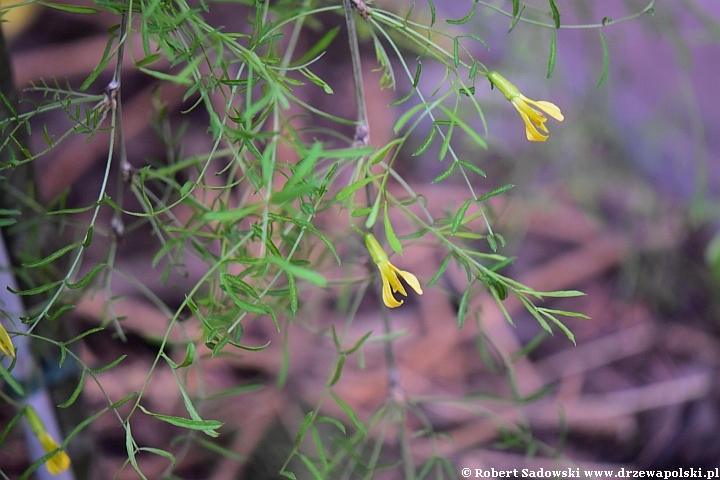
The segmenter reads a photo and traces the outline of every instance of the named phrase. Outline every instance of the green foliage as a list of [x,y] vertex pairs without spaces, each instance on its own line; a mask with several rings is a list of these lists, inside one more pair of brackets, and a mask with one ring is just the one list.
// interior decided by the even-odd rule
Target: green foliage
[[[188,392],[186,372],[200,372],[205,361],[238,354],[251,355],[269,347],[246,344],[245,327],[253,320],[268,322],[281,333],[283,359],[276,378],[280,389],[289,373],[288,330],[292,321],[315,328],[305,317],[303,300],[307,291],[331,292],[331,287],[344,287],[339,309],[348,322],[342,329],[330,328],[336,351],[327,371],[325,389],[297,426],[292,450],[280,473],[288,478],[371,478],[374,471],[401,463],[406,478],[451,478],[454,470],[446,458],[435,452],[422,464],[414,465],[409,440],[401,435],[401,457],[390,459],[381,451],[391,425],[404,432],[408,414],[416,415],[433,441],[441,436],[423,416],[422,405],[446,400],[388,400],[365,419],[333,390],[352,361],[362,365],[364,350],[374,343],[388,344],[405,333],[392,330],[385,314],[385,332],[353,338],[348,333],[375,269],[361,278],[349,273],[339,280],[332,268],[354,263],[350,255],[368,230],[383,232],[389,248],[400,255],[411,245],[432,245],[444,255],[432,277],[421,279],[427,289],[440,288],[449,267],[465,272],[468,280],[460,288],[456,318],[444,319],[462,329],[469,320],[480,326],[482,313],[469,310],[473,298],[488,292],[511,324],[504,302],[515,297],[548,335],[559,331],[574,343],[575,339],[564,320],[585,315],[541,306],[546,299],[582,295],[577,291],[539,292],[500,273],[514,259],[503,254],[504,236],[492,230],[491,200],[506,194],[514,185],[497,185],[482,167],[489,134],[479,91],[488,88],[486,66],[475,54],[485,41],[473,33],[456,34],[454,28],[480,22],[479,11],[493,9],[508,18],[511,30],[520,22],[553,30],[547,76],[554,71],[562,5],[550,0],[547,13],[514,0],[509,11],[485,2],[472,1],[466,16],[441,22],[433,0],[402,14],[354,0],[344,2],[370,14],[346,16],[347,27],[356,23],[374,48],[383,87],[401,90],[403,85],[411,86],[386,108],[403,108],[393,126],[394,138],[385,145],[368,144],[366,118],[341,118],[308,101],[313,95],[341,96],[336,86],[317,65],[328,49],[346,48],[335,39],[342,27],[321,25],[328,13],[343,15],[341,2],[287,2],[241,1],[249,25],[240,32],[208,25],[202,14],[216,4],[142,0],[134,3],[96,2],[98,8],[44,2],[46,6],[74,14],[91,15],[103,10],[118,17],[97,67],[77,89],[53,79],[33,86],[44,100],[2,122],[1,149],[21,145],[20,133],[42,135],[46,149],[7,162],[7,169],[37,160],[74,136],[90,141],[104,131],[112,134],[100,188],[90,204],[68,208],[60,197],[44,218],[52,225],[74,231],[73,241],[37,258],[26,259],[22,268],[46,271],[57,278],[12,291],[21,296],[46,295],[43,303],[26,322],[31,332],[38,324],[72,312],[73,302],[82,296],[107,291],[107,322],[122,335],[122,318],[114,313],[114,275],[123,275],[167,316],[167,332],[157,340],[157,355],[141,389],[118,401],[104,392],[101,375],[116,371],[126,357],[92,368],[67,346],[101,330],[91,330],[69,341],[37,338],[61,349],[62,364],[67,357],[81,369],[79,384],[59,407],[71,407],[91,381],[106,395],[107,406],[124,430],[129,465],[144,479],[138,456],[143,451],[178,462],[170,447],[139,447],[130,426],[137,413],[191,432],[179,442],[199,445],[239,461],[228,448],[191,434],[195,430],[214,438],[223,435],[222,422],[205,418],[204,401],[245,394],[260,388],[259,384],[233,387],[211,397]],[[128,56],[133,39],[142,47],[132,55],[134,67],[166,87],[181,88],[188,105],[182,113],[204,117],[211,148],[188,156],[178,147],[182,133],[172,129],[159,102],[154,111],[158,135],[168,150],[167,160],[132,169],[126,156],[128,140],[119,120],[122,56]],[[151,266],[162,266],[161,279],[166,280],[191,257],[205,266],[204,274],[186,291],[182,305],[168,305],[117,265],[116,246],[147,224],[159,244]],[[404,180],[397,165],[432,152],[445,164],[433,184],[455,181],[466,192],[460,205],[448,205],[442,217],[431,214],[425,196]],[[150,381],[161,365],[169,365],[189,418],[152,411],[142,405]],[[522,426],[502,425],[500,444],[552,453]],[[62,112],[73,126],[52,136],[44,125],[39,133],[35,120],[46,112]],[[200,331],[180,342],[170,336],[188,310]],[[115,74],[104,95],[90,95],[106,65],[115,64]],[[104,262],[88,266],[83,257],[102,240],[108,245]],[[305,28],[319,32],[319,39],[301,51],[298,36]],[[364,103],[361,71],[352,74],[356,102],[362,112]],[[20,210],[1,209],[0,227],[16,225]],[[22,387],[2,365],[0,375],[17,395],[25,394]],[[598,87],[608,76],[609,52],[602,30],[603,68]],[[340,233],[318,219],[325,212],[336,212],[333,221],[346,227]],[[109,195],[114,174],[130,199]],[[106,229],[99,220],[102,211],[118,221],[122,228]],[[463,159],[458,144],[478,153],[476,160]],[[490,362],[492,356],[481,338],[479,359]],[[512,360],[503,365],[515,392]],[[431,63],[443,72],[440,80],[427,74]],[[343,415],[322,414],[331,402]],[[357,129],[354,140],[343,134],[348,125]],[[447,399],[475,408],[473,399]],[[183,355],[171,360],[170,347],[179,347]],[[531,401],[518,395],[506,401]],[[475,178],[485,179],[481,192]],[[82,431],[75,429],[65,443]]]

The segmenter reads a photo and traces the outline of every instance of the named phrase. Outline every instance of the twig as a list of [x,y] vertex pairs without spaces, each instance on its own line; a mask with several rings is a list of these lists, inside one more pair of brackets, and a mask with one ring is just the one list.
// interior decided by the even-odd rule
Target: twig
[[354,145],[361,146],[365,146],[370,145],[369,130],[363,85],[362,72],[359,47],[353,13],[353,8],[357,8],[361,15],[366,18],[367,11],[358,9],[358,3],[363,3],[356,0],[344,0],[345,14],[348,32],[355,90],[355,97],[357,113],[357,119]]

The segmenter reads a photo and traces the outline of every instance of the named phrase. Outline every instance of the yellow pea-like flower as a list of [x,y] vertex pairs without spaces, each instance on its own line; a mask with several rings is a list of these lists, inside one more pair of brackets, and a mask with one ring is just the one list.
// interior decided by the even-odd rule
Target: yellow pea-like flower
[[544,134],[550,133],[544,123],[548,120],[541,111],[559,121],[563,121],[564,117],[559,108],[555,104],[545,101],[538,101],[532,100],[524,96],[515,85],[510,82],[497,72],[493,72],[488,73],[488,78],[493,85],[496,86],[515,107],[520,114],[526,126],[526,135],[528,140],[533,141],[544,141],[549,137]]
[[408,295],[398,276],[398,275],[417,293],[421,295],[423,292],[419,282],[414,274],[399,269],[389,262],[387,255],[373,234],[364,234],[364,239],[369,252],[374,263],[377,265],[380,272],[383,286],[382,291],[383,301],[388,308],[395,308],[403,304],[404,300],[397,300],[392,293],[399,293],[404,296]]
[[55,452],[45,463],[47,470],[53,475],[59,475],[70,467],[71,461],[69,457],[64,450],[60,449],[60,446],[46,430],[44,423],[32,406],[27,406],[25,410],[25,416],[32,431],[37,437],[46,453]]

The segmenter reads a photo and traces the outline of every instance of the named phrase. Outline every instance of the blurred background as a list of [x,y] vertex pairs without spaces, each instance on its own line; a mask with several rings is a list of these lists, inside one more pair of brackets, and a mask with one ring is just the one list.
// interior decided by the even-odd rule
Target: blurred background
[[[525,395],[547,387],[547,394],[521,407],[489,398],[508,393],[504,374],[481,360],[478,337],[491,338],[493,347],[512,355],[542,335],[539,324],[516,302],[506,303],[516,325],[508,324],[490,296],[479,296],[470,308],[482,312],[480,324],[456,329],[454,285],[462,283],[463,271],[393,312],[393,327],[409,331],[396,345],[402,388],[409,397],[427,400],[414,422],[446,433],[448,440],[435,444],[418,442],[414,454],[419,465],[435,454],[446,455],[458,474],[460,467],[505,469],[565,466],[612,469],[720,468],[720,295],[720,3],[716,0],[659,1],[648,13],[649,0],[556,1],[564,27],[557,30],[507,18],[498,9],[512,12],[512,1],[478,3],[474,18],[458,26],[444,21],[464,17],[474,5],[471,1],[435,0],[438,28],[480,36],[488,46],[468,42],[468,47],[491,70],[499,71],[530,98],[557,103],[566,118],[561,124],[549,119],[550,138],[544,143],[528,143],[518,113],[483,79],[477,80],[475,95],[486,117],[488,149],[458,145],[458,152],[488,173],[474,185],[483,192],[511,182],[516,188],[494,203],[495,229],[509,241],[501,253],[518,258],[505,274],[538,290],[581,290],[586,296],[548,301],[548,307],[585,313],[590,319],[568,319],[576,346],[558,331],[516,362],[517,382]],[[274,340],[267,350],[235,358],[214,358],[206,361],[202,381],[209,390],[247,385],[248,394],[208,404],[214,418],[226,423],[219,445],[228,455],[210,448],[183,452],[176,479],[276,478],[308,405],[314,405],[327,380],[332,344],[306,328],[290,330],[291,366],[285,388],[273,388],[283,352],[271,325],[253,324],[246,333],[260,344]],[[98,63],[117,17],[106,12],[84,16],[34,4],[13,11],[3,26],[21,99],[40,103],[42,95],[25,89],[45,78],[78,87]],[[136,285],[117,279],[114,307],[123,320],[128,341],[117,340],[111,328],[83,344],[80,353],[88,364],[104,365],[126,352],[132,359],[103,377],[104,393],[89,382],[82,396],[86,413],[106,404],[105,392],[115,400],[140,387],[168,321],[163,312],[139,299]],[[182,129],[183,156],[208,151],[211,145],[201,113],[180,114],[187,106],[181,89],[157,89],[155,80],[135,69],[130,58],[123,79],[123,122],[134,168],[165,159],[167,152],[154,119],[163,114]],[[39,193],[47,202],[69,188],[68,207],[94,203],[105,166],[109,137],[92,138],[74,136],[34,163]],[[127,234],[118,249],[118,262],[168,305],[179,305],[202,271],[202,264],[188,264],[161,283],[159,269],[150,266],[158,247],[147,226]],[[137,478],[126,462],[125,437],[114,417],[104,416],[90,426],[84,441],[68,447],[72,458],[84,458],[85,478]],[[461,203],[454,180],[430,184],[447,166],[438,162],[439,141],[418,158],[410,155],[427,137],[429,125],[417,129],[395,166],[407,182],[440,210]],[[365,419],[389,394],[381,344],[367,346],[365,366],[348,365],[334,390]],[[396,91],[380,89],[372,43],[362,42],[372,144],[381,145],[393,139],[392,126],[407,106],[387,107],[408,91],[410,81],[401,79]],[[353,95],[346,35],[340,32],[314,71],[335,90],[334,97],[315,96],[313,103],[341,117],[354,118]],[[106,321],[105,299],[98,293],[79,300],[65,323],[74,335]],[[157,411],[183,413],[182,403],[169,370],[156,372],[146,396]],[[428,282],[445,254],[421,248],[410,250],[396,263]],[[206,21],[232,31],[244,31],[247,5],[211,2]],[[10,436],[0,450],[0,468],[12,479],[29,465],[21,437]],[[338,319],[332,300],[319,293],[307,297],[301,314],[327,325]],[[144,446],[165,446],[177,431],[167,425],[135,423],[133,432]],[[344,22],[340,11],[320,15],[319,25],[303,33],[308,45]],[[358,337],[378,323],[379,306],[367,302],[356,319]],[[149,478],[161,478],[168,465],[164,457],[137,457]],[[68,129],[68,119],[59,111],[36,118],[53,135]],[[527,443],[535,440],[560,449],[562,460],[529,455]],[[442,80],[444,68],[425,61],[421,84],[431,89]],[[99,237],[86,258],[88,269],[104,257],[108,242]],[[374,5],[405,15],[412,2],[378,0]],[[89,88],[100,95],[113,73],[109,67]],[[479,399],[464,409],[437,398],[471,398]],[[552,35],[557,41],[553,73],[547,78]],[[29,139],[32,152],[44,149],[44,138],[37,133]],[[430,20],[428,4],[418,1],[414,15]],[[0,427],[15,414],[0,404]],[[390,436],[385,447],[389,462],[398,448]],[[548,11],[548,2],[537,0],[526,7]],[[374,478],[401,478],[391,468]],[[608,53],[607,77],[603,80],[604,42]],[[352,137],[352,128],[333,125],[340,133]],[[468,120],[485,137],[482,120]],[[112,211],[100,221],[109,231]],[[519,445],[516,424],[528,441]],[[328,414],[343,414],[334,404]]]

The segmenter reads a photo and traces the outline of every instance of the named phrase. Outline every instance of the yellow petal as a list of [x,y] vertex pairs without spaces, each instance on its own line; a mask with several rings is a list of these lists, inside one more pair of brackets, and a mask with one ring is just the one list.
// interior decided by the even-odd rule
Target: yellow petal
[[418,280],[416,276],[409,272],[400,270],[397,270],[402,277],[405,281],[417,294],[422,295],[423,293],[422,289]]
[[[60,450],[46,461],[46,466],[49,472],[53,475],[58,475],[69,468],[71,462],[69,457],[64,450]],[[56,441],[46,432],[42,432],[39,437],[39,439],[46,453],[49,453],[55,451],[60,448]]]
[[396,272],[401,272],[392,263],[388,262],[384,262],[381,268],[382,274],[387,277],[393,292],[398,292],[407,297],[407,293],[404,287],[398,278]]
[[11,340],[7,332],[4,327],[0,323],[0,351],[6,356],[10,358],[15,358],[15,350]]
[[[529,141],[546,141],[547,135],[541,134],[531,120],[526,110],[522,108],[517,104],[513,102],[521,116],[526,126],[526,136]],[[543,122],[540,122],[539,125],[546,133],[548,129],[544,126]],[[531,107],[525,105],[526,109],[530,111],[530,112],[534,112]],[[535,112],[538,116],[537,112]]]
[[527,102],[535,106],[555,119],[559,121],[563,121],[564,117],[559,108],[554,104],[550,102],[544,101],[537,101],[531,100],[521,95],[522,98]]
[[389,308],[396,308],[404,303],[402,300],[398,301],[392,294],[392,293],[389,281],[386,276],[382,276],[382,282],[383,286],[382,291],[383,301],[385,305]]

